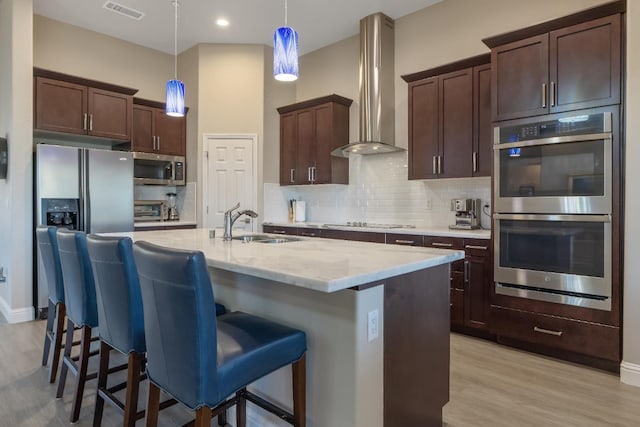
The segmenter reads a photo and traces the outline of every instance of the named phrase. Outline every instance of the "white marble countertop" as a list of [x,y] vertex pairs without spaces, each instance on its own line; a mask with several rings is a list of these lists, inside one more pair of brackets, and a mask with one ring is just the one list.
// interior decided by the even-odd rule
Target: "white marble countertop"
[[491,239],[491,230],[480,229],[472,230],[466,230],[450,229],[447,227],[415,227],[389,228],[359,227],[332,225],[327,226],[327,223],[313,222],[264,222],[263,225],[279,226],[284,227],[298,227],[321,228],[327,229],[361,231],[381,233],[400,234],[409,234],[431,236],[466,238],[487,239]]
[[175,227],[191,225],[197,225],[196,221],[178,220],[180,221],[153,221],[135,222],[134,227],[146,228],[147,227],[151,228],[154,227]]
[[[216,238],[209,238],[209,229],[188,229],[180,230],[146,231],[110,234],[130,236],[134,241],[142,240],[163,246],[181,249],[202,251],[207,259],[208,266],[324,292],[333,292],[368,283],[447,263],[464,258],[464,251],[395,245],[383,245],[372,243],[316,238],[301,238],[297,241],[275,244],[252,242],[245,243],[240,240],[222,241],[222,230],[216,230]],[[283,237],[274,234],[274,238]],[[238,237],[244,233],[237,232]]]

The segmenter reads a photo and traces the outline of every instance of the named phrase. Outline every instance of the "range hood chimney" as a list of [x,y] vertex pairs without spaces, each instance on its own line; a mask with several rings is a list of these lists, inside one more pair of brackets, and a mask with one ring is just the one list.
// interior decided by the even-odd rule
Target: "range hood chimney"
[[394,20],[381,13],[375,13],[360,20],[360,63],[359,70],[360,78],[359,83],[360,103],[359,140],[331,151],[333,156],[348,157],[350,153],[359,154],[377,154],[405,150],[394,146],[395,134],[395,121],[394,106],[395,102],[394,89]]

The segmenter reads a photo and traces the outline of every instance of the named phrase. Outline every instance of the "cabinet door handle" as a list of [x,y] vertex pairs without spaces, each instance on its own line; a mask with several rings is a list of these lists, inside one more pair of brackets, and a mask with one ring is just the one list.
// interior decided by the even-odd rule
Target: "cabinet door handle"
[[437,169],[436,171],[437,166],[436,162],[436,158],[435,154],[432,158],[432,174],[435,175],[437,174]]
[[286,231],[282,230],[274,230],[272,231],[271,232],[271,233],[276,234],[286,234]]
[[438,155],[440,156],[437,156],[438,170],[438,174],[442,174],[442,156]]
[[295,176],[294,178],[295,173],[295,169],[293,168],[291,168],[290,171],[290,182],[293,183],[295,182]]
[[437,247],[445,247],[449,248],[453,246],[453,244],[451,243],[444,243],[438,242],[434,242],[430,245]]
[[552,81],[551,84],[551,107],[554,107],[556,103],[556,83]]
[[308,182],[311,182],[311,167],[308,167],[308,174],[307,178]]
[[160,137],[158,136],[156,137],[157,141],[157,150],[160,150]]
[[542,108],[546,108],[547,106],[547,85],[546,83],[542,83]]
[[156,148],[156,136],[152,136],[152,150],[155,150]]
[[473,152],[472,157],[473,168],[473,172],[477,172],[478,170],[477,164],[478,154],[477,152]]
[[83,118],[83,130],[87,130],[87,115],[88,117],[87,113],[84,113]]
[[415,244],[415,242],[414,240],[410,240],[396,239],[395,242],[397,244],[406,244],[411,245]]
[[465,260],[464,263],[464,282],[467,283],[469,282],[469,268],[470,264],[469,261]]
[[533,330],[536,332],[551,335],[559,337],[562,336],[563,332],[561,331],[555,331],[547,329],[536,327],[538,326],[534,326]]
[[313,172],[313,181],[314,183],[317,179],[317,169],[315,166],[312,168]]
[[471,245],[465,245],[465,249],[485,250],[489,249],[488,248],[487,246]]

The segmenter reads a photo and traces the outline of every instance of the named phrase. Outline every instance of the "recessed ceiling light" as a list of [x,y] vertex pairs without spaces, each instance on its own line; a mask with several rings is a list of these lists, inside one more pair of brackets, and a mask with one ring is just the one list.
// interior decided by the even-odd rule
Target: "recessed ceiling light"
[[227,19],[223,18],[220,18],[216,20],[216,23],[218,26],[225,27],[229,25],[229,21]]

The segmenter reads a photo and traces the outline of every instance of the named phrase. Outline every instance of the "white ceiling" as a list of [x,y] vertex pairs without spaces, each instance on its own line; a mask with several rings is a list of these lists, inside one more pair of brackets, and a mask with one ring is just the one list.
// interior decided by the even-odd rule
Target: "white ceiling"
[[[272,45],[274,30],[284,24],[284,0],[180,0],[178,11],[178,53],[200,43],[239,43]],[[88,29],[151,48],[173,54],[173,42],[174,9],[171,0],[114,0],[115,2],[144,13],[142,20],[138,21],[103,8],[106,0],[33,0],[35,14]],[[359,33],[359,19],[374,12],[382,12],[395,19],[434,4],[442,0],[288,0],[288,24],[299,33],[299,50],[302,55]],[[214,22],[221,17],[227,18],[231,24],[227,28],[218,27]]]

